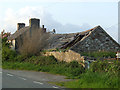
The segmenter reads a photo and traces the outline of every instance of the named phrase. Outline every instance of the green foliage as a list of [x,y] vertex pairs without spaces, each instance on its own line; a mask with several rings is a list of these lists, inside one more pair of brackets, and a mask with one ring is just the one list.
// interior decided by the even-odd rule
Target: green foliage
[[56,48],[56,51],[59,51],[59,48]]
[[22,63],[24,62],[17,62],[19,61],[13,62],[8,62],[10,61],[6,62],[3,62],[3,63],[2,67],[5,69],[13,69],[17,70],[15,69],[24,70],[33,70],[38,71],[40,67],[31,63],[26,62]]
[[81,55],[91,57],[99,58],[103,57],[108,58],[108,57],[115,58],[116,56],[116,52],[112,52],[104,51],[95,51],[93,52],[81,52]]
[[61,87],[61,85],[68,88],[118,88],[118,81],[119,83],[118,78],[118,77],[113,76],[115,75],[109,75],[103,72],[104,73],[94,72],[87,72],[85,73],[84,73],[80,75],[80,79],[74,81],[66,82],[57,83],[57,85],[60,85]]
[[2,43],[6,42],[7,41],[7,37],[6,37],[2,39]]
[[32,56],[31,58],[27,59],[27,62],[34,63],[32,64],[41,65],[39,66],[44,65],[48,65],[57,63],[57,60],[52,56]]
[[7,37],[6,37],[2,39],[2,61],[7,61],[14,60],[14,57],[17,55],[15,51],[11,50],[10,51],[9,44],[5,42],[7,42]]
[[11,45],[5,42],[7,42],[7,37],[6,37],[2,39],[2,47],[9,47]]
[[23,55],[17,55],[14,59],[13,61],[17,61],[21,62],[27,59],[27,57]]
[[91,63],[90,67],[90,71],[95,72],[108,72],[114,74],[118,74],[119,70],[120,72],[120,66],[119,68],[120,64],[120,61],[116,61],[116,59],[114,62],[104,61],[98,61]]
[[16,51],[11,50],[7,47],[3,47],[2,50],[2,61],[13,61],[17,54]]
[[70,73],[72,77],[78,76],[84,72],[85,71],[83,67],[79,68],[74,68],[70,69],[70,72],[68,73]]
[[76,61],[72,61],[66,65],[67,67],[74,68],[78,68],[79,67],[79,63]]

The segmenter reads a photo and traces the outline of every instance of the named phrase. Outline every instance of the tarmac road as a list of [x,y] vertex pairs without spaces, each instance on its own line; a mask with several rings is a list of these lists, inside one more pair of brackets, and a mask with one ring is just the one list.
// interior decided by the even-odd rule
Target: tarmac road
[[55,85],[49,84],[46,82],[49,81],[55,80],[59,79],[57,80],[61,79],[62,81],[62,78],[65,82],[66,79],[63,78],[63,76],[56,75],[56,78],[53,74],[53,77],[50,78],[51,75],[52,77],[52,74],[49,74],[41,72],[26,71],[14,70],[2,70],[2,73],[1,71],[0,75],[2,75],[2,88],[50,88],[60,90],[66,90],[62,88]]
[[10,73],[4,72],[3,71],[2,78],[2,88],[55,88],[53,86],[46,84],[45,83],[34,80],[27,78],[21,77]]

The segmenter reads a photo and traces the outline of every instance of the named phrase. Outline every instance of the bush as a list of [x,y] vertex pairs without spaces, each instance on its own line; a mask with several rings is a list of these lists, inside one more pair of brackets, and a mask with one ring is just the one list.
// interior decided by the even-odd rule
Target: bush
[[25,61],[27,57],[26,57],[22,55],[17,55],[14,59],[14,61],[19,61],[20,62]]
[[73,61],[69,63],[65,66],[67,67],[74,68],[78,68],[79,67],[79,63],[77,61]]
[[2,61],[14,61],[14,60],[17,55],[16,51],[14,51],[9,48],[10,44],[6,43],[7,39],[7,37],[6,37],[2,39]]
[[80,64],[76,61],[73,61],[69,63],[66,63],[65,67],[68,68],[67,71],[70,75],[74,77],[74,76],[78,76],[83,73],[85,72],[85,68]]
[[8,43],[6,43],[7,39],[7,37],[6,37],[2,39],[2,47],[9,47],[11,45]]
[[11,50],[7,47],[3,47],[2,50],[2,60],[5,61],[13,61],[15,58],[17,54],[16,51]]
[[47,65],[56,64],[57,62],[57,60],[52,56],[33,56],[27,60],[29,61],[28,62],[34,63],[34,64],[42,66],[40,65]]
[[119,65],[120,67],[120,61],[115,61],[110,63],[107,61],[99,61],[91,63],[90,67],[90,71],[95,72],[107,72],[115,74],[119,74],[118,73],[120,69]]
[[82,66],[81,68],[76,68],[70,69],[69,73],[73,76],[76,77],[74,76],[78,76],[86,71],[85,70]]

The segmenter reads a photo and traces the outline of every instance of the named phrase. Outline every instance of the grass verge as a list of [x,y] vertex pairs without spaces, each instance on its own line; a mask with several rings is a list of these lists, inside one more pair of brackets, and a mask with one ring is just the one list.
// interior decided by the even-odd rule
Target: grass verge
[[[58,74],[67,76],[67,78],[72,78],[70,79],[76,78],[83,72],[85,71],[81,68],[84,68],[80,66],[82,65],[76,64],[76,66],[77,66],[75,69],[75,65],[73,66],[73,63],[75,64],[75,63],[76,62],[67,63],[63,63],[59,62],[54,64],[50,64],[46,65],[33,63],[29,62],[19,62],[17,61],[13,62],[9,61],[8,63],[8,61],[4,61],[2,65],[2,68],[5,69],[11,69],[18,70],[16,69],[21,70],[32,70],[37,71],[48,72],[54,74]],[[74,67],[74,69],[72,68]]]
[[70,88],[118,88],[118,84],[119,80],[118,77],[114,76],[115,75],[110,75],[106,73],[98,73],[92,72],[88,72],[86,73],[85,73],[81,75],[80,74],[80,79],[74,81],[62,82],[50,82],[52,83],[63,87]]

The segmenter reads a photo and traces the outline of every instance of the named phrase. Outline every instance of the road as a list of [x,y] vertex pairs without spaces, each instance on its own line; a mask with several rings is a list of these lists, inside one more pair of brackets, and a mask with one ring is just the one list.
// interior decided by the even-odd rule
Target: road
[[1,71],[0,75],[2,75],[2,88],[49,88],[61,90],[66,90],[62,88],[55,85],[49,84],[48,85],[48,81],[54,81],[52,80],[56,81],[58,80],[60,81],[64,81],[68,79],[64,79],[64,78],[63,76],[55,75],[50,74],[41,72],[28,71],[12,70],[2,70],[2,73]]

